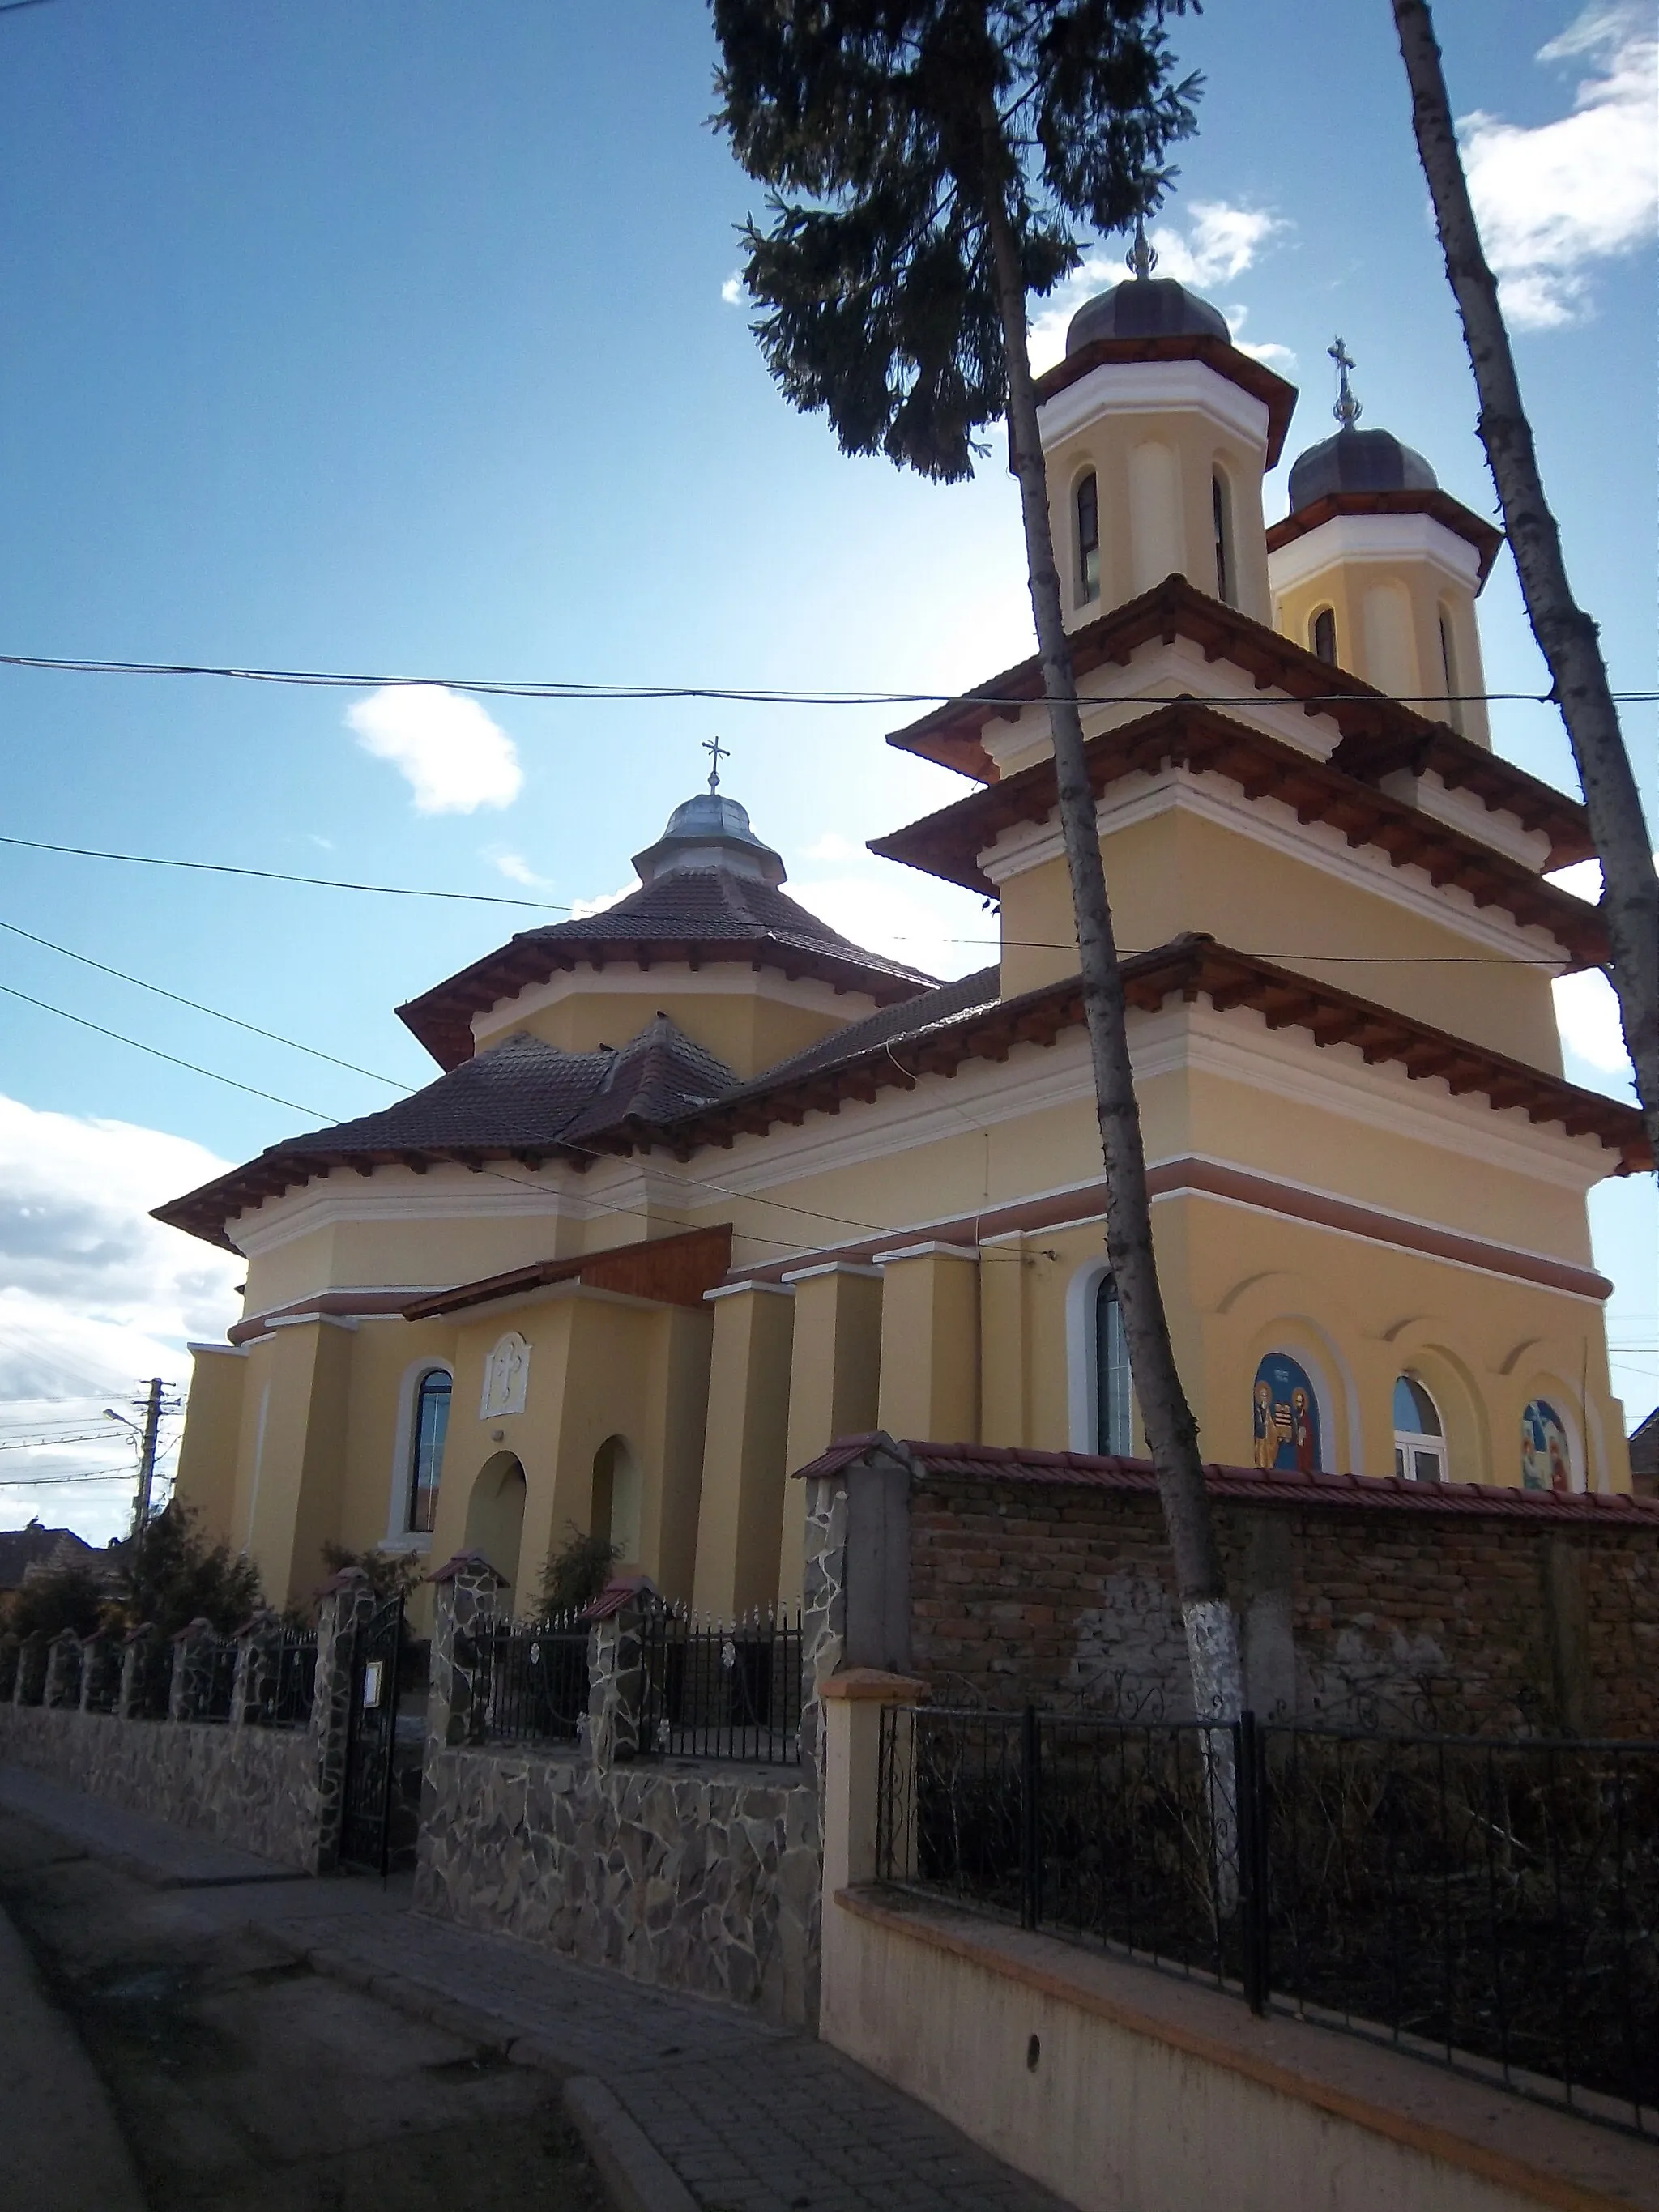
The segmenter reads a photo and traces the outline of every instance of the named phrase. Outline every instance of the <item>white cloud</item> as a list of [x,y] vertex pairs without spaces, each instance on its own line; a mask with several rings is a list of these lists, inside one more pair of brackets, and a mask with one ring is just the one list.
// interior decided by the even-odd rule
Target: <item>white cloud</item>
[[523,887],[541,890],[551,889],[550,879],[538,873],[520,854],[508,851],[492,854],[493,865],[504,878]]
[[[43,1112],[0,1096],[0,1431],[13,1436],[94,1429],[94,1442],[35,1446],[0,1454],[0,1524],[18,1526],[34,1516],[100,1540],[123,1531],[131,1513],[132,1455],[127,1437],[101,1414],[106,1403],[124,1410],[139,1380],[159,1373],[173,1387],[188,1382],[187,1339],[220,1340],[239,1310],[234,1292],[245,1263],[148,1218],[150,1207],[224,1171],[227,1164],[186,1139],[124,1122]],[[111,1482],[43,1487],[32,1478],[108,1469]]]
[[954,977],[996,963],[999,957],[999,919],[965,893],[935,890],[931,899],[915,895],[897,879],[848,876],[787,884],[787,891],[796,901],[854,943],[936,976]]
[[802,848],[803,860],[840,864],[864,862],[868,857],[865,846],[833,830],[823,834],[811,843]]
[[1553,985],[1557,1019],[1563,1042],[1570,1052],[1595,1069],[1629,1079],[1632,1071],[1624,1042],[1617,999],[1608,981],[1600,970],[1588,969],[1557,978]]
[[639,890],[641,886],[637,878],[618,889],[589,900],[576,900],[571,907],[571,919],[581,920],[607,910]]
[[747,304],[748,295],[741,273],[734,273],[723,283],[720,292],[721,300],[728,305],[740,307]]
[[[1253,265],[1267,245],[1290,227],[1283,220],[1260,210],[1217,201],[1193,203],[1185,228],[1172,220],[1156,223],[1148,236],[1158,257],[1156,273],[1202,290],[1230,281]],[[1066,327],[1084,301],[1127,277],[1127,267],[1120,255],[1102,249],[1090,254],[1072,276],[1048,295],[1030,324],[1030,343],[1033,369],[1040,374],[1063,357]],[[1284,348],[1254,345],[1242,349],[1277,366],[1280,359],[1293,359]],[[1242,321],[1242,309],[1227,310],[1231,320]]]
[[349,708],[345,720],[366,750],[394,764],[410,783],[416,811],[423,813],[472,812],[481,806],[501,808],[512,805],[522,787],[523,776],[514,743],[477,702],[436,684],[385,686]]
[[1479,110],[1460,119],[1458,126],[1472,200],[1507,314],[1518,328],[1550,328],[1578,319],[1590,304],[1587,264],[1633,252],[1659,234],[1659,136],[1654,126],[1656,89],[1659,85],[1659,41],[1650,8],[1621,3],[1586,8],[1563,33],[1538,52],[1540,63],[1580,63],[1588,70],[1576,86],[1572,113],[1534,127],[1519,126]]

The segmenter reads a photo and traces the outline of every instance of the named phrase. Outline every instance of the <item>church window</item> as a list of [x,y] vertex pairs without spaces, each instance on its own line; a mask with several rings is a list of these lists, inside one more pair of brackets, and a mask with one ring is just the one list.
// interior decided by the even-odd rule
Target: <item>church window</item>
[[1446,719],[1452,728],[1461,733],[1463,727],[1463,716],[1457,670],[1457,660],[1452,620],[1447,610],[1442,606],[1438,617],[1438,630],[1443,672],[1446,694]]
[[1229,605],[1237,604],[1236,585],[1233,571],[1232,533],[1230,492],[1224,475],[1218,470],[1212,472],[1212,484],[1214,545],[1218,598]]
[[430,1369],[422,1376],[416,1392],[410,1474],[408,1526],[411,1532],[429,1533],[434,1526],[437,1498],[453,1390],[452,1376],[443,1369]]
[[1133,1455],[1132,1378],[1121,1303],[1114,1279],[1109,1275],[1102,1279],[1096,1293],[1096,1449],[1103,1455],[1126,1456]]
[[1413,1376],[1403,1374],[1396,1378],[1393,1396],[1393,1421],[1395,1434],[1395,1474],[1419,1482],[1443,1482],[1448,1479],[1446,1449],[1443,1424],[1433,1399],[1422,1383]]
[[1524,1489],[1565,1493],[1572,1491],[1572,1454],[1565,1425],[1557,1409],[1548,1401],[1536,1397],[1527,1403],[1522,1416],[1522,1478]]
[[1328,606],[1320,609],[1314,617],[1310,627],[1310,646],[1316,657],[1328,665],[1335,665],[1337,661],[1336,626],[1334,610]]
[[1261,1471],[1317,1472],[1322,1468],[1319,1408],[1316,1392],[1306,1370],[1288,1354],[1273,1351],[1264,1357],[1258,1365],[1253,1389],[1253,1463]]
[[1090,601],[1100,597],[1100,544],[1097,478],[1091,471],[1079,482],[1075,495],[1078,561],[1078,590],[1080,601]]

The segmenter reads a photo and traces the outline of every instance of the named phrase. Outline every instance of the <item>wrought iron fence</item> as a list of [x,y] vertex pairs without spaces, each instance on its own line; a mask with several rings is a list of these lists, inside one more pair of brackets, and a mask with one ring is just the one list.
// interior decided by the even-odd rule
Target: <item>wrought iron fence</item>
[[579,1613],[570,1613],[537,1621],[501,1623],[482,1649],[483,1668],[478,1690],[481,1734],[487,1741],[567,1743],[577,1741],[587,1709],[589,1629]]
[[268,1662],[255,1669],[251,1686],[253,1692],[245,1716],[248,1723],[276,1729],[295,1729],[307,1727],[312,1715],[318,1650],[318,1633],[315,1628],[288,1625],[283,1629],[280,1644],[273,1644]]
[[198,1671],[196,1678],[194,1717],[200,1722],[226,1723],[230,1720],[239,1649],[235,1638],[217,1637],[204,1638],[194,1661]]
[[158,1720],[168,1718],[175,1648],[170,1639],[148,1637],[137,1644],[133,1656],[132,1697],[129,1712],[131,1717]]
[[878,1859],[881,1878],[1210,1981],[1251,2002],[1358,2032],[1644,2133],[1659,2133],[1659,1745],[1509,1740],[1258,1725],[1133,1724],[1036,1713],[893,1709],[883,1715]]
[[797,1763],[801,1702],[802,1642],[799,1609],[781,1614],[755,1613],[742,1621],[724,1625],[705,1622],[682,1609],[663,1607],[644,1613],[641,1623],[641,1741],[642,1748],[660,1753],[762,1764]]

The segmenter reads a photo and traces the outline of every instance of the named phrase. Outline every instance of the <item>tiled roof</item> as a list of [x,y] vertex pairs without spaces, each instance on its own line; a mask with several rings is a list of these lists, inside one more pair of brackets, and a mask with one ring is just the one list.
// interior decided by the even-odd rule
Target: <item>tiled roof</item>
[[453,1066],[472,1052],[471,1017],[562,970],[625,963],[639,967],[684,963],[696,968],[729,960],[818,978],[887,1003],[929,988],[933,977],[852,943],[773,884],[720,867],[674,867],[599,915],[518,933],[510,941],[397,1011],[413,1032],[444,1064]]
[[[1482,1484],[1420,1484],[1394,1476],[1289,1473],[1212,1462],[1204,1466],[1207,1490],[1215,1499],[1310,1510],[1328,1508],[1528,1521],[1613,1522],[1659,1531],[1659,1501],[1619,1493],[1559,1494]],[[839,1474],[874,1453],[908,1456],[921,1473],[1020,1486],[1075,1488],[1156,1495],[1157,1481],[1152,1461],[969,1443],[894,1438],[875,1432],[836,1440],[821,1456],[796,1471],[798,1479]]]
[[905,1040],[921,1036],[942,1022],[997,1004],[1000,994],[1000,967],[993,965],[915,996],[836,1031],[763,1071],[738,1093],[760,1091],[840,1065],[873,1048],[897,1045]]
[[37,1522],[20,1530],[0,1532],[0,1591],[19,1589],[32,1568],[50,1571],[75,1564],[86,1564],[95,1550],[70,1529],[43,1528]]

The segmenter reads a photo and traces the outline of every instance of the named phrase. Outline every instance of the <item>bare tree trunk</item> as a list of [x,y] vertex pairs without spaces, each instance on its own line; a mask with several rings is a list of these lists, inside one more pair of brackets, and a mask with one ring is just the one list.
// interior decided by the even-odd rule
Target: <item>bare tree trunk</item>
[[1060,811],[1076,915],[1085,1011],[1091,1054],[1107,1185],[1107,1250],[1121,1305],[1132,1372],[1170,1538],[1199,1717],[1232,1721],[1243,1705],[1243,1676],[1236,1620],[1228,1602],[1193,1417],[1177,1373],[1156,1268],[1142,1137],[1127,1035],[1127,1005],[1115,945],[1049,522],[1047,483],[1029,357],[1024,277],[1000,182],[1005,157],[993,111],[986,127],[997,137],[987,202],[1007,358],[1013,462],[1021,490],[1030,586],[1052,731]]
[[1414,131],[1477,387],[1480,410],[1478,427],[1498,492],[1533,632],[1548,665],[1577,768],[1604,884],[1602,908],[1612,951],[1611,974],[1650,1142],[1659,1153],[1659,885],[1638,791],[1611,694],[1596,624],[1572,600],[1556,523],[1547,501],[1494,277],[1485,258],[1458,148],[1441,59],[1426,0],[1393,0],[1393,12],[1413,97]]

